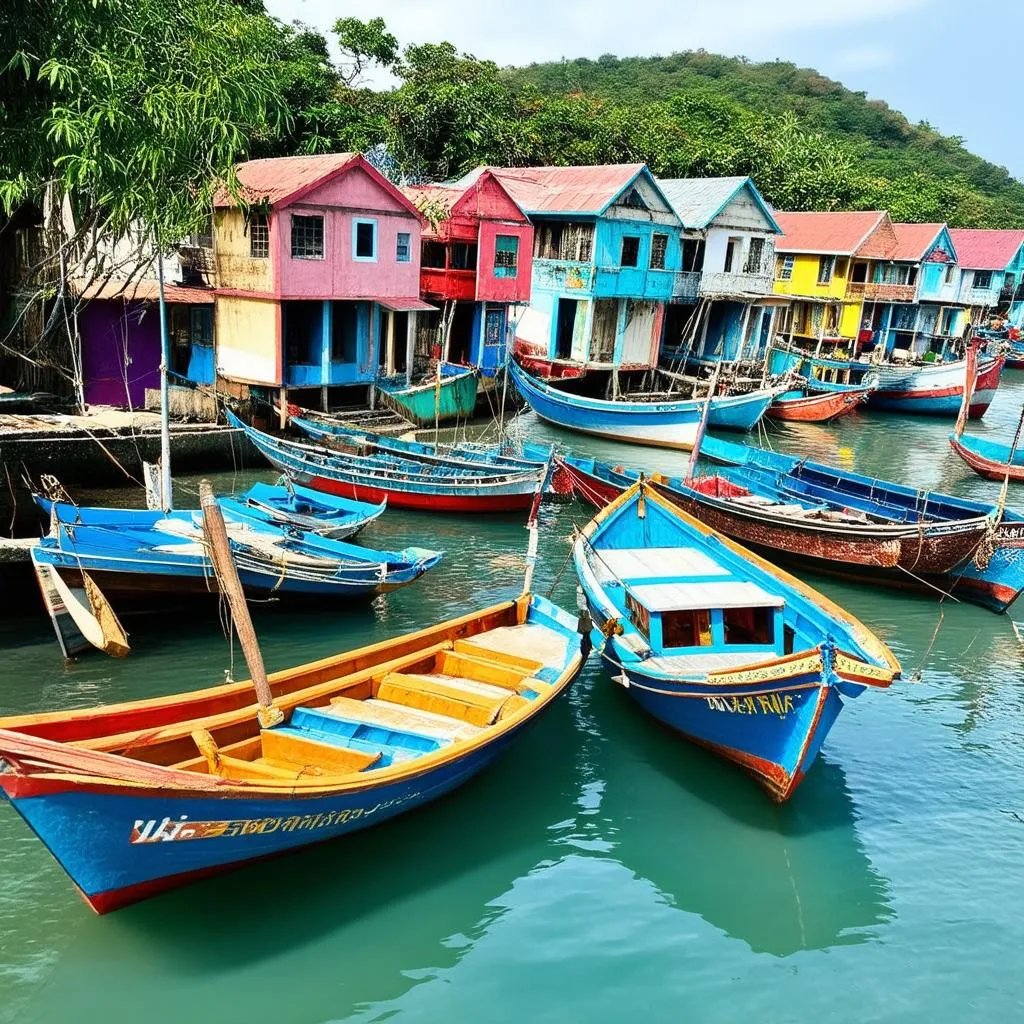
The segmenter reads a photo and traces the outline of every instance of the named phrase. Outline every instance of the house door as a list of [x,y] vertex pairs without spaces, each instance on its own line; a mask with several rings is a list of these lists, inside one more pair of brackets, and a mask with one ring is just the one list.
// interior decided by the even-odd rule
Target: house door
[[485,315],[483,337],[483,346],[480,361],[480,365],[485,375],[492,376],[495,370],[504,363],[505,337],[505,308],[500,306],[487,306]]
[[577,312],[579,304],[578,300],[559,298],[557,308],[555,354],[555,359],[568,359],[572,358],[573,336]]

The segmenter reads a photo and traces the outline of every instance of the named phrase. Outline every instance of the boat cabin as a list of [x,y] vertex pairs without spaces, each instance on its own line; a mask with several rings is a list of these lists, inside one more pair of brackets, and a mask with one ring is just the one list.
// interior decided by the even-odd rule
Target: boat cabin
[[697,548],[677,547],[652,547],[602,550],[595,557],[599,568],[615,577],[602,580],[607,591],[650,650],[660,657],[685,657],[685,664],[673,668],[700,675],[757,661],[760,654],[773,657],[792,652],[792,632],[783,623],[785,599],[753,582],[735,578],[728,569]]

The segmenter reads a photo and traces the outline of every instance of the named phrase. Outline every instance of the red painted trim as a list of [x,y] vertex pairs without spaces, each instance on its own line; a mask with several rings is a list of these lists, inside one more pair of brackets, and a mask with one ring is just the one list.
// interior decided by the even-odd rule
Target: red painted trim
[[428,511],[463,512],[505,512],[529,509],[533,499],[533,493],[488,495],[473,494],[463,495],[426,494],[375,487],[314,476],[306,485],[319,491],[374,504],[386,499],[389,507]]

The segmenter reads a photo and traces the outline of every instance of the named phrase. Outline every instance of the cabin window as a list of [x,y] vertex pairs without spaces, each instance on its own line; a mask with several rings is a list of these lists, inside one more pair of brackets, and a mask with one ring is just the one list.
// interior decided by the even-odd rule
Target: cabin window
[[744,267],[744,273],[753,275],[762,273],[762,267],[765,249],[765,240],[761,238],[750,238],[748,253]]
[[667,648],[688,647],[712,646],[711,615],[709,610],[686,610],[684,611],[667,611],[661,613],[662,636],[663,646]]
[[987,290],[991,287],[992,275],[991,271],[976,271],[974,272],[973,285],[974,290]]
[[621,267],[637,267],[639,258],[640,238],[637,236],[624,236],[622,240],[620,264]]
[[291,219],[291,256],[295,259],[324,259],[324,219],[322,215],[293,215]]
[[353,259],[357,261],[374,262],[377,257],[377,221],[368,219],[355,219],[353,223]]
[[729,273],[733,272],[736,257],[741,245],[742,240],[738,237],[730,237],[727,242],[725,255],[724,272]]
[[455,242],[451,247],[450,268],[458,270],[475,270],[477,263],[477,245],[473,243]]
[[661,270],[665,269],[668,235],[661,233],[654,233],[652,239],[650,261],[650,268]]
[[497,235],[495,241],[494,275],[499,278],[516,278],[518,270],[518,259],[519,237],[512,235]]
[[266,214],[253,214],[250,218],[248,223],[250,238],[250,258],[269,258],[269,222]]
[[726,644],[769,645],[774,644],[774,609],[770,607],[757,607],[753,608],[729,608],[723,610],[723,621]]
[[441,243],[436,241],[424,240],[422,244],[421,255],[421,264],[423,268],[438,269],[444,269],[446,266],[446,247]]
[[705,246],[704,239],[685,238],[682,243],[682,270],[689,272],[698,272],[703,269]]
[[829,284],[832,280],[835,269],[835,265],[836,261],[834,256],[820,256],[819,261],[817,284],[822,285]]
[[648,610],[635,599],[632,594],[626,593],[626,603],[630,618],[630,622],[640,631],[644,638],[649,640],[650,634],[650,629],[649,614]]
[[779,280],[788,281],[792,279],[795,262],[795,256],[787,256],[780,258],[777,271],[777,276]]
[[407,232],[398,232],[396,238],[396,262],[403,263],[411,262],[411,235]]

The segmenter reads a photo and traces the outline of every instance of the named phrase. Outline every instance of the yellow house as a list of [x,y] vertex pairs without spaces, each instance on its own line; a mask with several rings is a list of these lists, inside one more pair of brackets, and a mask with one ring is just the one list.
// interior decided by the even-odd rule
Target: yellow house
[[853,212],[780,212],[775,215],[783,233],[776,243],[775,294],[793,297],[778,332],[791,343],[826,357],[849,358],[861,327],[864,311],[864,283],[869,280],[870,260],[857,257],[861,249],[873,247],[877,240],[896,240],[889,214],[883,211],[857,211]]

